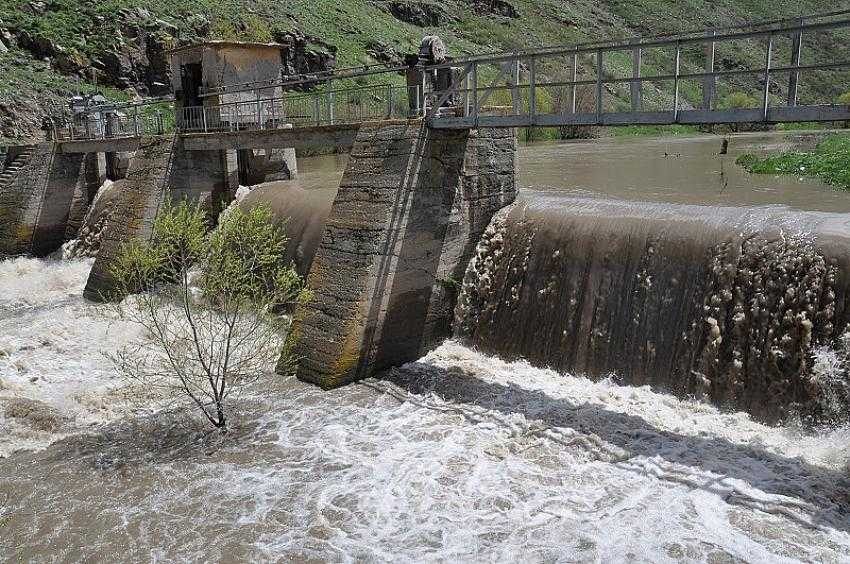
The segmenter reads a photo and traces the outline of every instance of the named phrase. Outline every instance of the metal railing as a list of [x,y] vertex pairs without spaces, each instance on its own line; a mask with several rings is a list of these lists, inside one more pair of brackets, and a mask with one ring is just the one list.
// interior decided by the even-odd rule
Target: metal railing
[[[800,101],[800,87],[804,74],[830,72],[850,88],[850,60],[803,60],[805,39],[817,35],[822,42],[828,33],[833,44],[846,44],[850,36],[850,19],[835,19],[848,13],[838,11],[817,21],[797,20],[796,24],[783,20],[740,31],[690,33],[674,37],[611,43],[596,43],[469,58],[431,67],[427,70],[454,69],[453,84],[445,91],[428,93],[428,123],[434,127],[602,125],[803,121],[827,121],[850,118],[850,108],[833,100]],[[737,59],[741,50],[757,54],[760,64],[744,68],[724,68],[717,63]],[[726,99],[717,96],[725,91]]]
[[[850,44],[850,10],[795,20],[779,20],[734,27],[615,42],[599,42],[475,56],[454,60],[444,64],[418,67],[422,80],[417,86],[379,85],[333,88],[332,82],[348,75],[286,79],[288,90],[278,97],[263,97],[262,92],[275,92],[270,83],[251,91],[245,84],[220,88],[220,96],[239,100],[215,105],[207,97],[203,106],[182,108],[177,115],[158,100],[118,108],[96,109],[77,116],[55,132],[59,139],[99,139],[169,133],[174,130],[185,133],[237,131],[345,124],[425,116],[431,127],[443,128],[704,123],[779,122],[850,120],[850,107],[835,100],[800,99],[804,78],[809,79],[805,95],[836,89],[836,82],[850,90],[850,60],[842,60],[837,52],[808,48],[807,41],[836,45]],[[730,66],[730,61],[750,60],[749,65]],[[398,68],[387,68],[387,77],[398,73]],[[380,75],[379,70],[368,68],[369,75]],[[813,58],[816,53],[826,54],[820,60]],[[323,89],[304,92],[321,84]],[[438,82],[449,87],[433,88]]]
[[64,141],[110,139],[159,135],[175,132],[175,118],[173,104],[157,99],[150,101],[124,105],[92,108],[84,112],[71,115],[64,115],[54,118],[53,135],[55,139]]
[[[391,119],[402,119],[411,117],[410,99],[412,95],[407,87],[388,84],[321,91],[312,93],[296,93],[268,99],[260,98],[222,104],[182,108],[177,121],[178,129],[184,133],[277,129],[283,127],[297,127],[348,124]],[[418,91],[413,87],[412,97],[418,98]]]

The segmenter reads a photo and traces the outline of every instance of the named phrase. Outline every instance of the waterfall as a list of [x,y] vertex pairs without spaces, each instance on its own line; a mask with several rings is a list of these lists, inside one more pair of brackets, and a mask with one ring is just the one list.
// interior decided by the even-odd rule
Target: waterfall
[[[846,338],[842,338],[849,314],[846,303],[850,275],[846,219],[837,214],[791,212],[783,208],[730,208],[659,204],[595,199],[535,196],[500,212],[490,224],[467,271],[456,310],[455,331],[460,338],[484,352],[597,378],[613,375],[621,383],[650,386],[685,397],[703,398],[725,408],[745,410],[766,421],[779,421],[792,414],[821,421],[841,418],[850,397],[850,383],[845,366]],[[831,363],[825,351],[837,351]]]

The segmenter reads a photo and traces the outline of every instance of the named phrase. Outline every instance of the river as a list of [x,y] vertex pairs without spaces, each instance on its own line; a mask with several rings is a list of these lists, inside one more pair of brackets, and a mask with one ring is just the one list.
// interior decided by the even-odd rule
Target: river
[[[392,370],[388,375],[330,392],[272,374],[242,400],[243,414],[226,437],[210,434],[176,410],[140,410],[123,402],[120,382],[104,355],[132,337],[134,329],[80,298],[90,262],[15,259],[0,263],[0,401],[6,415],[0,417],[0,554],[5,561],[116,561],[475,562],[745,562],[850,561],[850,426],[804,430],[792,422],[779,426],[760,425],[744,413],[725,412],[707,404],[618,384],[615,376],[595,381],[482,354],[451,340],[417,362]],[[554,190],[566,198],[591,196],[686,203],[782,205],[801,210],[850,211],[850,197],[817,183],[746,177],[732,169],[733,155],[725,163],[728,182],[720,194],[716,158],[704,155],[720,144],[716,137],[527,146],[519,153],[520,182],[527,194]],[[338,179],[343,158],[324,157],[302,164],[301,188],[324,188]],[[692,181],[684,181],[674,163],[692,162]],[[21,409],[21,397],[41,402]],[[628,155],[615,162],[609,147]],[[746,141],[761,148],[766,140]]]

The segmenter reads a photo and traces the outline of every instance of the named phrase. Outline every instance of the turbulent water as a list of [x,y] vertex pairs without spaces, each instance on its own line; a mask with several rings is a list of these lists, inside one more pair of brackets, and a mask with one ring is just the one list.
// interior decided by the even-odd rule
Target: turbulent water
[[768,428],[739,413],[723,413],[709,406],[603,380],[598,382],[484,356],[451,341],[416,363],[394,370],[388,377],[329,392],[274,375],[244,403],[245,414],[228,436],[208,435],[179,413],[132,414],[112,399],[119,384],[100,351],[114,349],[132,329],[115,325],[79,297],[90,262],[47,262],[19,258],[0,263],[0,397],[29,398],[53,407],[62,425],[41,431],[29,428],[40,420],[2,418],[4,459],[0,459],[0,552],[4,559],[38,561],[237,561],[241,560],[418,562],[425,561],[615,561],[672,562],[849,561],[850,553],[850,427],[805,434],[796,428]]
[[[19,258],[0,262],[0,560],[47,562],[57,561],[534,562],[850,562],[850,426],[766,426],[745,413],[656,392],[647,385],[671,377],[663,359],[698,360],[695,372],[734,391],[736,378],[714,379],[739,361],[760,375],[756,355],[735,356],[757,340],[791,355],[787,373],[794,378],[802,364],[810,386],[835,405],[847,405],[840,386],[850,366],[850,337],[842,332],[847,306],[842,216],[794,214],[787,209],[766,211],[658,205],[572,201],[538,194],[493,221],[470,271],[459,312],[463,337],[475,339],[478,351],[451,340],[419,361],[331,393],[272,373],[240,400],[240,415],[226,436],[208,432],[188,411],[140,408],[106,356],[139,335],[139,330],[80,298],[92,259],[47,261]],[[314,176],[307,165],[298,183],[264,185],[243,195],[244,206],[267,201],[280,215],[291,215],[289,257],[305,270],[316,245],[330,194],[304,192],[338,184],[339,161]],[[65,248],[66,257],[94,255],[111,203],[105,195],[85,220],[89,231]],[[753,296],[739,290],[761,273],[768,320],[735,325],[739,307],[752,314]],[[578,311],[579,281],[589,281],[591,316],[572,316],[554,310]],[[694,355],[678,334],[699,320]],[[601,347],[617,321],[625,322],[616,348]],[[606,364],[596,381],[566,373]],[[729,190],[749,204],[746,189],[731,183]],[[501,360],[479,350],[530,360]],[[707,318],[713,318],[723,338],[718,342]],[[587,344],[565,346],[570,340],[584,334]],[[714,383],[702,392],[714,401]],[[740,278],[743,263],[754,276]],[[709,170],[704,187],[717,183]],[[563,268],[568,254],[576,268]]]

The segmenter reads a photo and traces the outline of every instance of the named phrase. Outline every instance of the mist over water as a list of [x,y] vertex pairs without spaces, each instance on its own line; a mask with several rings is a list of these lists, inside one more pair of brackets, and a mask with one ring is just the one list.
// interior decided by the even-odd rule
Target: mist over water
[[[617,374],[592,380],[561,368],[545,369],[523,360],[502,360],[451,340],[419,361],[331,393],[272,373],[241,399],[243,413],[226,437],[210,432],[181,410],[137,410],[121,401],[123,383],[102,353],[113,351],[133,336],[134,327],[117,322],[80,297],[92,260],[48,261],[18,258],[0,263],[0,556],[28,561],[115,561],[478,562],[509,561],[548,562],[747,562],[850,561],[850,425],[810,427],[787,421],[780,427],[761,424],[745,413],[651,390],[652,362],[637,366],[645,378],[625,387]],[[717,227],[734,216],[739,233],[764,221],[802,238],[788,248],[810,255],[810,271],[822,273],[801,283],[802,288],[841,288],[843,279],[826,280],[846,229],[837,218],[720,212],[697,229],[689,217],[677,223],[698,232],[697,243],[680,250],[681,257],[715,245],[730,232]],[[811,373],[824,380],[843,371],[850,355],[837,334],[835,342],[812,344]],[[332,181],[339,165],[311,180],[310,172],[285,190],[312,190]],[[512,324],[515,337],[540,335],[547,314],[539,312],[532,325]],[[544,215],[553,213],[543,194],[531,194],[524,204]],[[635,223],[647,223],[644,204],[620,208],[621,219],[629,208]],[[306,242],[316,228],[305,216],[296,225]],[[319,195],[290,209],[321,209]],[[598,202],[574,205],[590,214],[600,210]],[[293,245],[294,257],[304,257],[308,246]],[[286,208],[281,192],[272,195]],[[826,310],[820,298],[815,313]]]

